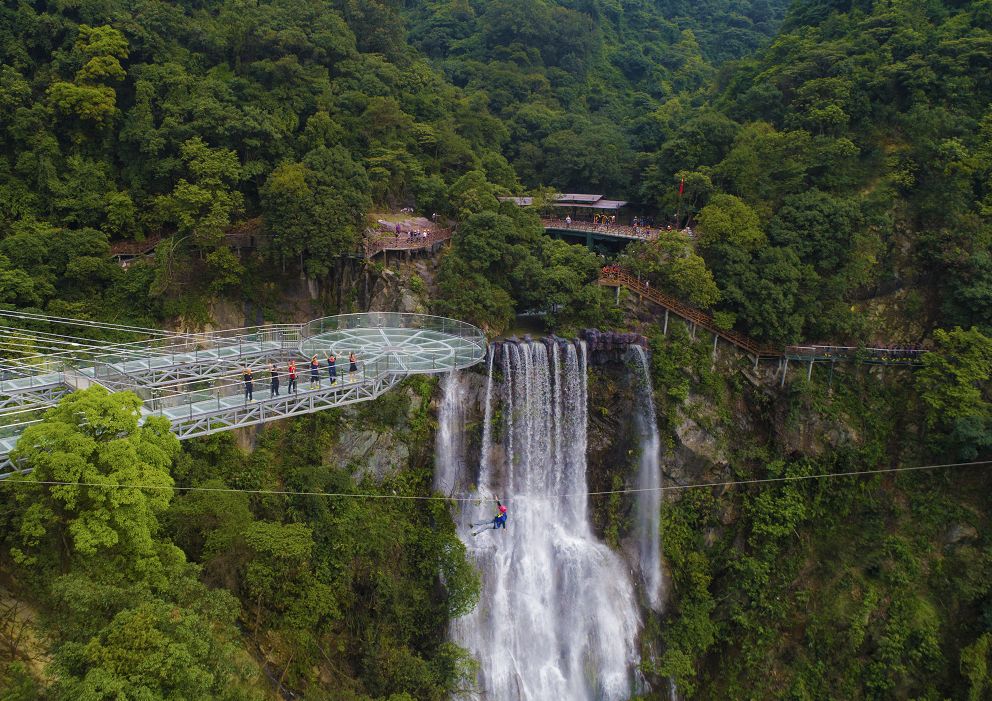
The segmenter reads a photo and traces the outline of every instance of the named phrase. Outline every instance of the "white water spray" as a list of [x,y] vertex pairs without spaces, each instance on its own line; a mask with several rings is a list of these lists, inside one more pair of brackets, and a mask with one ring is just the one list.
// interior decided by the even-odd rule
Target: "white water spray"
[[661,493],[660,442],[647,355],[642,347],[633,345],[627,353],[639,370],[633,380],[635,387],[635,424],[640,440],[640,457],[637,475],[636,532],[638,558],[642,581],[648,603],[653,610],[661,611],[664,604],[660,526]]
[[438,492],[451,497],[459,484],[459,479],[465,470],[465,433],[467,393],[467,385],[465,377],[459,370],[444,374],[441,385],[443,399],[439,409],[434,478],[434,488]]
[[[468,649],[480,664],[478,700],[511,699],[522,701],[625,701],[633,691],[637,657],[636,636],[640,625],[633,588],[621,558],[594,537],[587,518],[586,447],[587,400],[585,347],[532,344],[503,347],[502,464],[488,465],[491,434],[485,426],[479,492],[488,498],[498,495],[510,509],[506,530],[484,530],[475,538],[462,526],[461,535],[484,580],[479,604],[474,612],[452,623],[453,640]],[[440,418],[438,459],[457,461],[439,443],[452,433],[442,423],[457,420],[458,412],[444,407],[460,400],[456,381],[447,382]],[[478,506],[468,506],[460,521],[493,518],[495,503],[487,500]],[[485,414],[492,418],[492,392],[488,384]],[[458,484],[472,481],[464,464]],[[442,474],[450,468],[437,465]]]

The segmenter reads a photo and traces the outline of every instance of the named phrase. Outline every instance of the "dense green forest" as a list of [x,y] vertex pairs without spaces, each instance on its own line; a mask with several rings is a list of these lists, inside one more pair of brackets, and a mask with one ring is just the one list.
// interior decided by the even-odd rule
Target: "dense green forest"
[[[137,425],[137,397],[96,389],[74,394],[27,434],[18,459],[33,470],[29,479],[89,483],[59,490],[19,489],[1,510],[6,541],[19,589],[34,591],[50,649],[48,698],[269,699],[271,689],[308,689],[307,698],[361,701],[371,698],[443,700],[465,684],[472,667],[463,652],[445,640],[447,619],[471,609],[477,596],[478,576],[467,562],[444,502],[329,500],[315,493],[423,494],[430,484],[430,453],[415,455],[409,470],[384,482],[357,483],[347,471],[318,469],[340,426],[341,413],[330,412],[269,432],[250,455],[238,450],[229,433],[196,442],[184,453],[162,418]],[[426,397],[402,428],[395,401],[369,408],[361,417],[365,426],[389,425],[413,445],[423,445],[428,427]],[[21,662],[6,665],[0,679],[4,699],[38,699],[43,690]],[[228,490],[297,490],[314,496],[297,497]],[[106,491],[90,483],[141,485],[132,489]],[[432,382],[415,384],[416,396],[430,395]],[[184,494],[172,490],[196,485],[201,491]]]
[[[85,3],[56,9],[24,2],[0,8],[0,92],[4,111],[0,189],[3,266],[9,271],[0,302],[97,315],[126,314],[134,320],[180,316],[195,324],[205,321],[202,299],[217,294],[249,296],[272,278],[275,265],[298,264],[314,279],[326,276],[340,256],[356,250],[366,214],[373,206],[408,204],[464,220],[468,214],[497,209],[493,194],[542,185],[634,193],[660,142],[673,97],[689,103],[707,90],[717,61],[745,54],[769,35],[781,12],[780,2],[682,4],[663,9],[647,1],[620,7],[594,1],[576,7],[542,1],[476,3],[300,2],[252,3]],[[158,252],[159,264],[123,274],[105,261],[107,241],[173,234]],[[256,260],[238,260],[222,235],[233,221],[263,213],[268,245]],[[505,327],[512,307],[496,289],[524,306],[563,276],[530,276],[531,290],[497,281],[492,310],[472,319]],[[578,305],[585,305],[588,265],[551,262],[571,255],[544,251],[530,267],[564,266]],[[62,247],[78,254],[68,261]]]
[[[940,356],[929,355],[926,367],[912,375],[898,370],[888,378],[862,370],[831,377],[824,368],[786,389],[783,397],[772,399],[766,391],[713,364],[709,351],[678,324],[668,338],[652,337],[652,369],[661,423],[673,438],[688,417],[707,426],[727,456],[729,475],[736,479],[786,479],[782,486],[685,491],[663,509],[662,535],[676,594],[673,610],[649,621],[646,638],[664,650],[643,662],[647,674],[674,678],[687,699],[986,699],[992,690],[989,646],[992,641],[992,563],[989,478],[983,467],[816,479],[812,476],[988,458],[992,342],[977,331],[936,332]],[[670,437],[668,450],[679,450]]]
[[[805,455],[769,432],[733,435],[735,476],[797,475],[988,456],[992,443],[992,4],[987,0],[670,0],[202,0],[81,0],[63,3],[13,1],[0,4],[0,305],[64,316],[200,328],[214,299],[257,300],[275,322],[274,300],[300,275],[329,287],[357,250],[370,212],[410,206],[458,225],[428,297],[433,311],[476,323],[495,335],[511,328],[517,311],[544,309],[548,328],[566,336],[585,326],[634,328],[596,282],[599,255],[545,236],[535,213],[497,200],[499,195],[583,190],[631,200],[630,210],[694,229],[628,248],[619,260],[653,284],[713,313],[720,323],[774,344],[808,341],[920,343],[937,350],[911,381],[858,379],[828,387],[818,378],[771,398],[713,370],[707,351],[682,336],[653,340],[653,375],[663,428],[674,430],[691,395],[706,397],[727,425],[737,406],[758,405],[769,426],[821,415],[852,425],[861,439],[850,449]],[[332,412],[267,429],[249,454],[225,436],[180,445],[160,423],[136,424],[132,398],[89,393],[71,398],[34,431],[53,451],[22,449],[37,478],[153,485],[156,490],[33,489],[3,494],[1,584],[31,605],[43,627],[44,673],[9,655],[0,662],[0,698],[269,698],[276,689],[334,701],[444,700],[474,677],[472,662],[445,638],[448,620],[473,606],[479,587],[445,508],[228,493],[207,499],[172,486],[423,494],[430,490],[431,382],[417,382],[350,417]],[[671,611],[648,622],[643,670],[652,679],[671,677],[693,698],[988,698],[992,691],[992,592],[988,479],[913,475],[890,480],[818,480],[722,495],[696,493],[666,506],[663,531],[674,582]],[[410,448],[409,470],[380,484],[342,469],[315,469],[350,420],[398,430]],[[162,238],[154,257],[123,269],[109,257],[111,243]],[[264,244],[239,257],[224,236],[233,224],[258,219]],[[976,536],[948,541],[953,524],[973,524]]]
[[[741,329],[766,340],[866,339],[874,332],[858,304],[878,292],[913,288],[902,302],[924,326],[990,324],[989,204],[988,17],[982,3],[844,6],[796,5],[773,43],[756,51],[782,14],[781,3],[628,4],[524,2],[382,3],[148,4],[84,3],[54,11],[23,3],[3,7],[0,88],[4,113],[0,187],[4,302],[93,314],[121,313],[123,298],[131,317],[205,319],[200,299],[217,294],[248,296],[291,263],[315,278],[325,277],[342,254],[356,250],[366,213],[375,206],[407,204],[456,218],[498,209],[493,195],[536,187],[609,192],[663,218],[679,211],[703,232],[699,249],[721,292],[701,297]],[[449,298],[447,308],[498,330],[561,275],[529,276],[530,289],[489,279],[491,309],[470,309],[472,300]],[[124,275],[106,262],[107,241],[175,234],[158,252],[163,264]],[[222,235],[231,222],[264,214],[268,246],[256,259],[238,260]],[[586,306],[586,266],[568,263],[573,306]],[[448,273],[461,276],[477,261],[455,256]],[[567,255],[544,250],[533,263],[542,268]],[[676,184],[685,177],[687,193],[679,204]],[[502,247],[501,263],[515,257]]]

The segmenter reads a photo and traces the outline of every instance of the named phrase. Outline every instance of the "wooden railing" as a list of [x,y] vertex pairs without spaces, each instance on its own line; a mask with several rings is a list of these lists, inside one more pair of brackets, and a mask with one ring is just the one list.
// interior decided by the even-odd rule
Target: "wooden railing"
[[930,351],[924,348],[902,346],[880,347],[863,347],[807,344],[787,346],[783,348],[762,344],[740,332],[719,328],[711,316],[673,297],[655,289],[628,272],[616,266],[608,266],[600,271],[599,284],[614,287],[622,286],[670,311],[680,317],[707,330],[757,358],[784,358],[808,362],[860,361],[872,364],[917,366],[922,364],[923,356]]
[[616,224],[595,224],[588,222],[573,221],[569,224],[562,219],[554,218],[542,218],[542,225],[546,230],[551,229],[563,231],[574,231],[592,233],[599,235],[634,240],[655,240],[659,238],[659,230],[655,228],[636,227]]
[[[364,255],[369,258],[385,251],[418,250],[429,248],[440,242],[449,241],[452,236],[452,229],[437,229],[429,232],[427,237],[420,236],[410,239],[406,233],[399,236],[383,236],[365,241],[363,247]],[[258,218],[238,224],[225,232],[225,242],[231,246],[241,248],[252,248],[258,246],[265,235]],[[111,256],[118,258],[130,258],[150,255],[159,243],[167,237],[161,234],[157,234],[142,241],[119,241],[110,245]]]
[[920,347],[897,346],[887,347],[862,347],[827,345],[789,345],[784,350],[785,357],[802,361],[851,361],[860,360],[868,363],[894,365],[921,365],[925,354],[931,351]]
[[622,286],[651,301],[667,309],[678,316],[705,329],[756,357],[783,357],[782,349],[762,344],[755,340],[737,331],[720,328],[715,322],[712,316],[673,297],[652,288],[627,271],[611,266],[600,270],[599,284],[612,287]]
[[[265,234],[261,218],[257,217],[252,219],[241,221],[230,227],[224,233],[225,243],[232,247],[243,248],[253,248],[257,246]],[[113,242],[110,247],[111,256],[118,258],[130,258],[150,255],[159,243],[170,236],[160,232],[140,241],[129,240]]]
[[364,247],[365,256],[370,258],[380,253],[387,251],[420,250],[431,247],[438,243],[450,240],[453,234],[452,229],[438,229],[429,231],[427,237],[419,236],[410,239],[408,234],[401,234],[397,236],[386,236],[366,241]]
[[161,234],[149,237],[142,241],[129,240],[116,242],[110,245],[111,257],[134,257],[147,255],[151,253],[155,248],[165,237]]

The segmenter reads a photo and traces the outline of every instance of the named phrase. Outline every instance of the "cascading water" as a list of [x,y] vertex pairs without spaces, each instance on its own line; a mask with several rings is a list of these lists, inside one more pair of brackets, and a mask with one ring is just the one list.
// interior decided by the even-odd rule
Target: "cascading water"
[[628,356],[639,371],[633,379],[636,395],[635,425],[640,439],[640,461],[637,474],[636,531],[637,552],[642,581],[649,607],[660,612],[664,603],[664,597],[661,561],[660,516],[661,501],[660,436],[658,430],[647,354],[639,345],[630,346]]
[[[484,580],[479,604],[473,612],[452,623],[453,640],[467,648],[480,663],[480,699],[514,699],[522,701],[623,701],[633,693],[637,659],[636,638],[640,623],[631,582],[621,558],[594,537],[587,518],[586,449],[586,359],[584,346],[531,344],[503,346],[502,453],[489,450],[493,435],[486,423],[479,477],[479,493],[486,498],[480,506],[469,505],[460,516],[462,537]],[[472,538],[464,524],[493,517],[495,494],[510,507],[506,530],[486,530]],[[459,400],[458,379],[446,383],[439,435],[439,459],[453,460],[453,456],[441,457],[442,436],[450,435],[442,424],[456,420],[458,412],[444,407]],[[486,416],[492,417],[492,360],[490,356]],[[464,488],[473,478],[463,473],[459,482]],[[490,464],[489,455],[500,455]]]
[[452,495],[465,468],[464,428],[465,424],[467,384],[464,376],[461,372],[455,371],[446,374],[441,383],[443,399],[439,408],[438,429],[436,440],[434,483],[435,490],[446,495]]

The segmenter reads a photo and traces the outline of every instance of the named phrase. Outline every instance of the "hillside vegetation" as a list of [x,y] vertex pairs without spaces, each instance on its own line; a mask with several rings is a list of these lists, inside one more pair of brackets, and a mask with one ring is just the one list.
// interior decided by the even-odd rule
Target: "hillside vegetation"
[[[325,294],[347,264],[377,276],[380,263],[354,260],[370,212],[410,206],[458,225],[423,298],[434,310],[503,334],[521,311],[541,311],[547,329],[566,336],[588,325],[650,334],[656,399],[672,457],[689,418],[726,450],[707,470],[718,478],[788,477],[988,458],[992,449],[992,4],[987,0],[623,0],[127,0],[0,4],[0,306],[67,316],[201,329],[215,300],[257,303],[270,321],[293,280],[306,277],[328,313],[358,310]],[[448,622],[474,605],[479,588],[445,507],[258,493],[174,491],[174,487],[409,495],[430,493],[433,383],[415,382],[354,413],[329,413],[262,430],[252,453],[225,436],[180,445],[159,422],[137,426],[134,397],[89,392],[67,398],[18,449],[37,480],[67,481],[68,487],[0,488],[0,687],[4,699],[243,699],[289,697],[335,701],[442,701],[474,680],[473,662],[446,638]],[[661,699],[668,677],[690,698],[989,698],[992,693],[992,546],[988,479],[981,469],[692,492],[665,502],[663,536],[673,581],[669,612],[647,619],[642,669]],[[529,191],[543,204],[557,191],[598,192],[631,200],[631,211],[695,230],[629,248],[620,261],[657,286],[764,342],[913,343],[933,348],[922,369],[881,375],[861,366],[779,390],[675,330],[663,339],[656,325],[626,317],[596,280],[602,257],[544,235],[536,213],[496,199]],[[396,473],[379,482],[334,457],[344,437],[360,428],[390,436],[407,449]],[[110,256],[112,243],[159,239],[155,255],[122,269]],[[239,256],[226,234],[247,220],[257,221],[260,246]],[[7,594],[26,605],[39,635],[21,642]],[[599,522],[623,532],[618,501]],[[77,482],[144,485],[109,491]]]

